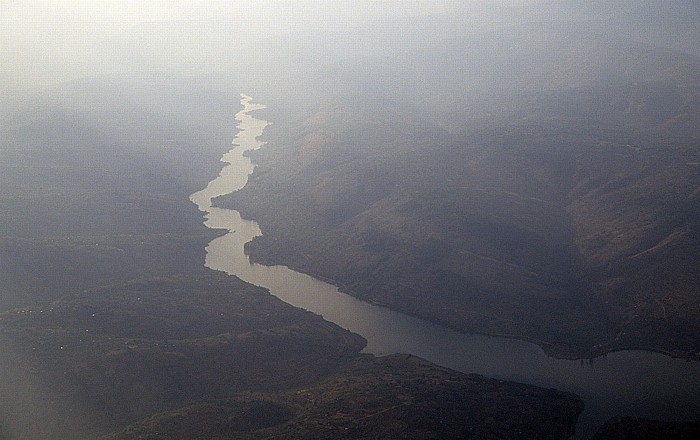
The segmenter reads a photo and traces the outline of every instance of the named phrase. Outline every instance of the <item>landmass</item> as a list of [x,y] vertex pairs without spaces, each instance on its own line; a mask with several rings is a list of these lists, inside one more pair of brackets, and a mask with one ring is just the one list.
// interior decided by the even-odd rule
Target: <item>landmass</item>
[[[696,296],[699,286],[700,214],[700,126],[689,121],[697,118],[698,81],[690,72],[700,67],[697,57],[606,39],[610,51],[628,52],[626,56],[599,59],[583,33],[579,44],[566,40],[578,48],[578,61],[621,72],[614,85],[601,86],[603,73],[583,71],[566,78],[533,61],[526,64],[538,82],[501,96],[496,89],[470,95],[436,79],[456,67],[442,64],[425,80],[426,90],[395,87],[390,98],[361,91],[382,89],[381,79],[361,77],[367,86],[309,94],[312,103],[300,107],[305,111],[278,111],[277,119],[264,135],[268,145],[251,155],[259,166],[245,189],[217,200],[221,206],[233,207],[259,223],[264,233],[246,247],[252,259],[268,264],[283,264],[337,283],[350,295],[459,330],[520,338],[540,344],[549,355],[567,358],[591,358],[614,350],[645,349],[689,359],[700,359],[700,311]],[[434,96],[449,96],[463,97],[462,108],[449,101],[435,103]],[[292,108],[287,101],[269,96],[272,108]],[[562,80],[553,88],[544,89],[547,80]]]
[[[259,222],[264,233],[246,248],[256,261],[286,265],[334,283],[353,296],[463,331],[522,338],[539,344],[552,356],[587,359],[615,350],[640,349],[700,360],[700,61],[697,6],[691,1],[582,5],[548,1],[540,6],[455,1],[455,8],[369,14],[351,4],[348,13],[310,15],[291,6],[272,19],[284,26],[256,28],[250,11],[188,13],[172,5],[116,18],[117,6],[94,13],[76,5],[59,13],[13,4],[2,8],[9,49],[0,84],[0,421],[0,438],[490,438],[570,438],[583,404],[577,396],[558,391],[457,373],[408,355],[377,357],[362,354],[362,338],[271,296],[264,290],[203,267],[206,245],[217,233],[202,226],[203,216],[187,198],[217,175],[233,135],[240,91],[269,106],[258,114],[273,124],[264,132],[268,145],[252,154],[257,167],[246,189],[216,201]],[[597,438],[697,436],[697,423],[615,418],[602,427]]]
[[[133,83],[134,91],[152,90],[149,102],[117,104],[126,92],[103,85],[98,95],[65,97],[61,88],[52,107],[37,102],[34,110],[15,113],[3,124],[0,196],[4,205],[0,227],[0,369],[0,438],[268,438],[272,436],[303,438],[368,437],[421,438],[462,438],[467,435],[520,438],[568,438],[584,403],[572,394],[452,372],[410,356],[374,357],[360,353],[366,341],[314,314],[287,305],[260,288],[204,267],[205,245],[220,233],[206,229],[188,195],[204,186],[221,168],[218,158],[228,145],[236,127],[221,121],[235,112],[226,106],[201,114],[214,121],[200,126],[183,115],[165,112],[155,119],[142,116],[171,95],[169,86]],[[114,138],[109,130],[127,127],[114,146],[95,153],[93,147]],[[161,145],[153,141],[160,136],[176,140]],[[212,123],[225,125],[226,133],[211,128]],[[114,107],[101,107],[112,97]],[[90,85],[74,86],[87,91]]]

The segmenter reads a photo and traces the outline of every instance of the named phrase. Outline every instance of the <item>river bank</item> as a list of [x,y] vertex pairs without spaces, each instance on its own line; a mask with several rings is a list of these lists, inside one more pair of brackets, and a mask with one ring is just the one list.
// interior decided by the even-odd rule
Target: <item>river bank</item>
[[[435,324],[361,301],[339,291],[338,287],[280,265],[265,266],[249,259],[245,252],[246,244],[263,233],[256,222],[243,219],[238,211],[212,207],[212,199],[243,187],[255,167],[245,152],[262,147],[263,143],[258,140],[268,122],[241,116],[242,129],[234,141],[235,148],[224,159],[231,164],[223,170],[220,181],[211,183],[205,191],[193,194],[192,199],[206,214],[207,227],[226,229],[229,233],[210,242],[207,248],[206,267],[233,274],[250,283],[268,288],[272,294],[291,304],[311,311],[340,326],[364,337],[367,341],[365,352],[380,355],[396,353],[410,353],[454,370],[572,392],[584,398],[586,406],[579,419],[577,434],[581,438],[592,435],[601,424],[615,414],[667,419],[691,419],[700,417],[700,406],[696,398],[700,390],[700,365],[645,351],[619,351],[585,361],[558,359],[548,356],[541,347],[521,340],[457,332]],[[641,388],[656,399],[641,401],[637,398]],[[247,139],[249,149],[244,148],[242,139]]]

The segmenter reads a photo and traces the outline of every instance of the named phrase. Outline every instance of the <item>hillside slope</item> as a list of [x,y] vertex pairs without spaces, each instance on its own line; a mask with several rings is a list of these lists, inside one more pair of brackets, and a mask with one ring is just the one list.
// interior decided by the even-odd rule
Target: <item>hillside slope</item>
[[[432,97],[457,91],[454,82],[440,83],[442,77],[460,78],[460,65],[450,66],[444,57],[436,70],[409,69],[404,76],[398,67],[404,60],[382,61],[384,66],[396,64],[394,88],[383,87],[384,75],[374,79],[368,73],[372,60],[358,60],[364,68],[335,70],[369,86],[343,90],[344,80],[322,100],[318,87],[299,113],[280,111],[265,135],[269,145],[253,155],[259,166],[247,187],[219,201],[260,222],[264,234],[247,247],[254,259],[283,265],[332,279],[353,295],[465,331],[510,335],[536,341],[553,355],[586,357],[617,349],[638,347],[694,358],[699,351],[700,314],[694,297],[700,286],[698,269],[700,164],[699,87],[695,75],[700,62],[692,56],[583,34],[565,39],[547,58],[576,49],[577,62],[591,64],[587,70],[566,74],[531,59],[519,59],[532,81],[516,82],[495,75],[490,86],[515,85],[520,91],[474,93],[470,85],[441,107]],[[424,72],[426,85],[418,95],[410,96],[411,73]],[[534,53],[548,53],[535,43]],[[282,110],[291,104],[279,101]],[[370,94],[383,89],[381,97]]]

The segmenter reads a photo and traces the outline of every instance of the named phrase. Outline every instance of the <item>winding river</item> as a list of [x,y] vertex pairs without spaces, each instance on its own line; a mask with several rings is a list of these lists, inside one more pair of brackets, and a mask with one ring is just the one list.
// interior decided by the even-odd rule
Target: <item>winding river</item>
[[273,294],[289,304],[320,314],[326,319],[362,336],[367,340],[366,352],[375,354],[410,353],[455,370],[573,392],[582,397],[586,405],[577,425],[577,438],[589,438],[606,419],[618,415],[635,416],[665,420],[685,420],[700,419],[700,363],[674,359],[661,354],[643,351],[621,351],[590,360],[564,360],[548,357],[539,346],[519,340],[460,333],[388,309],[363,302],[341,292],[334,286],[283,266],[266,266],[251,262],[244,252],[244,244],[262,232],[256,222],[242,219],[237,211],[212,207],[212,198],[236,191],[245,186],[254,166],[244,152],[261,148],[264,143],[258,140],[268,123],[249,114],[265,106],[253,103],[250,96],[241,95],[243,108],[234,118],[238,121],[238,132],[233,141],[233,148],[220,159],[226,163],[219,176],[204,189],[191,195],[190,199],[206,214],[205,224],[208,228],[229,230],[227,234],[211,241],[207,247],[206,266],[236,276],[249,283],[267,288]]

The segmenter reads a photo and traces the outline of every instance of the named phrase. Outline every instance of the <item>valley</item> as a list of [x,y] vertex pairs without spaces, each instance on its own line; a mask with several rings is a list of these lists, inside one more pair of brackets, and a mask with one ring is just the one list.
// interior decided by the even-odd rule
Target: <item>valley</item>
[[327,438],[541,438],[696,438],[700,414],[700,112],[700,9],[695,1],[500,1],[291,0],[284,2],[0,2],[0,354],[0,439]]

